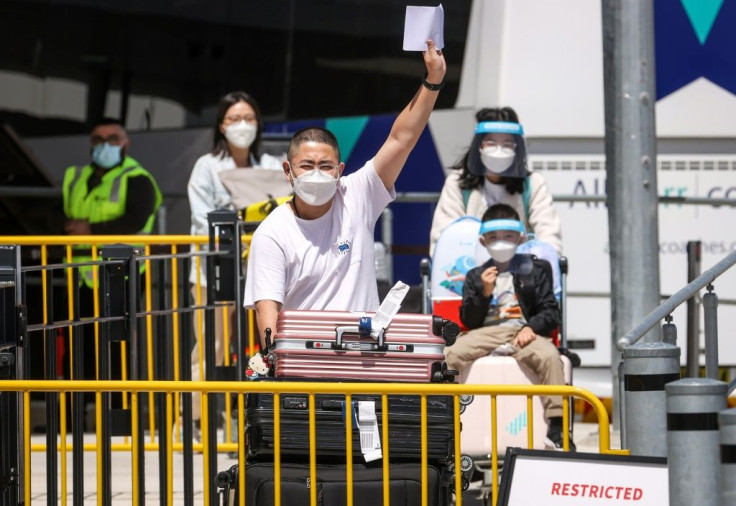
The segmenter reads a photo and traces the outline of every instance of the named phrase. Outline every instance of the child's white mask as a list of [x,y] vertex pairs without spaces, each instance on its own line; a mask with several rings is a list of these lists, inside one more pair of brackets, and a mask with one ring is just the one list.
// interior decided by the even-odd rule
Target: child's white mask
[[510,261],[515,255],[517,247],[516,243],[507,241],[499,240],[486,245],[486,247],[491,257],[495,262],[506,263]]

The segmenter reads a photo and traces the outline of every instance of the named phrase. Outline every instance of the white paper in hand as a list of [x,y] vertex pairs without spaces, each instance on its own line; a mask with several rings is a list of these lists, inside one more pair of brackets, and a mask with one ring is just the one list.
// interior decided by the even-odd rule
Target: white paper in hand
[[434,43],[437,49],[444,49],[444,12],[441,4],[436,7],[412,6],[407,6],[406,11],[403,50],[408,51],[426,51],[427,47],[426,43],[427,39],[431,39]]

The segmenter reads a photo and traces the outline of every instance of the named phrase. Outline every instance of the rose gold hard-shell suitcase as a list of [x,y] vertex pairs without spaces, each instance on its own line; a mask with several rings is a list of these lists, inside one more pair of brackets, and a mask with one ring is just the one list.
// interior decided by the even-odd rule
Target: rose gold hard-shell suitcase
[[361,317],[373,317],[375,313],[362,313],[339,311],[284,310],[280,312],[273,342],[274,376],[288,378],[341,379],[412,382],[445,381],[453,377],[445,370],[443,349],[453,343],[459,330],[455,323],[432,315],[400,313],[395,316],[387,328],[375,339],[367,335],[365,320],[359,325]]

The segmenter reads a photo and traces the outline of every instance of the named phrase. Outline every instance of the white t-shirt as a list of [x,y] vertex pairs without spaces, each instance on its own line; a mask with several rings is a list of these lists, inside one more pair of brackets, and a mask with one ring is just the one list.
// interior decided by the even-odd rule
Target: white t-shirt
[[505,184],[492,183],[486,178],[484,178],[484,195],[485,201],[488,207],[498,203],[504,203],[509,197]]
[[280,206],[267,217],[254,233],[249,254],[244,300],[244,307],[252,308],[258,300],[271,300],[282,303],[284,309],[375,311],[379,305],[375,269],[373,231],[377,220],[383,210],[395,197],[395,190],[387,191],[370,160],[358,171],[339,180],[332,206],[326,214],[314,220],[304,220],[296,217],[289,206]]

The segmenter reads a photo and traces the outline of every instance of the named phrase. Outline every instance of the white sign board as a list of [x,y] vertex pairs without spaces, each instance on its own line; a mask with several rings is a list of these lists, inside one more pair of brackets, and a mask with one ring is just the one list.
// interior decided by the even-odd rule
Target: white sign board
[[[567,321],[569,345],[581,356],[584,366],[608,366],[611,360],[610,264],[607,209],[604,203],[555,202],[563,228],[563,250],[569,260]],[[660,282],[661,294],[672,295],[687,284],[687,262],[686,245],[688,241],[702,241],[702,271],[707,270],[736,248],[736,229],[730,225],[736,222],[736,207],[659,204]],[[690,197],[736,198],[736,157],[727,155],[660,155],[658,159],[658,195]],[[532,167],[544,177],[553,195],[604,196],[606,183],[605,158],[601,155],[560,155],[556,156],[530,156]],[[736,306],[723,303],[719,305],[719,361],[722,366],[736,365],[736,341],[728,338],[727,330],[736,320]],[[724,301],[736,299],[736,269],[730,269],[714,281],[715,293]],[[686,305],[682,304],[673,314],[678,330],[678,344],[682,349],[682,362],[686,361]]]
[[534,504],[575,506],[636,504],[640,506],[665,506],[669,505],[668,474],[666,459],[662,458],[576,453],[513,449],[507,451],[498,504],[502,506],[524,506]]

